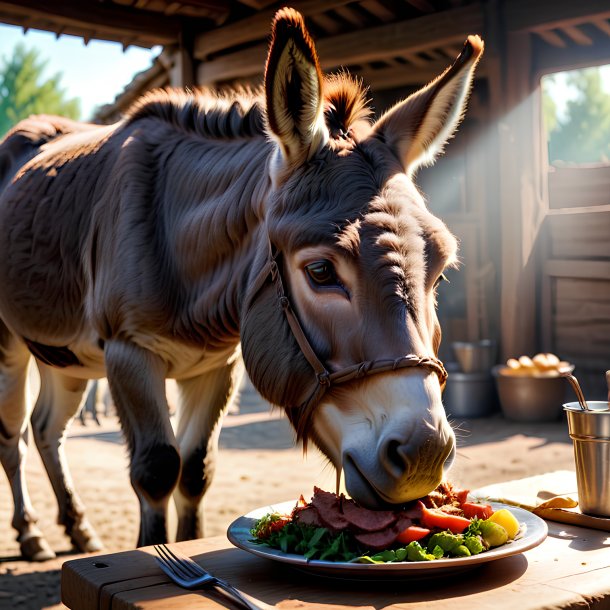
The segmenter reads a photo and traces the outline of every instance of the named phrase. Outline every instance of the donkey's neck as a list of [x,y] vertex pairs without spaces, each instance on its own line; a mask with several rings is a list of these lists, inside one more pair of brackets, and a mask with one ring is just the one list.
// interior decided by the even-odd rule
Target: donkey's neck
[[239,322],[251,269],[262,234],[261,228],[265,199],[270,187],[268,175],[268,162],[273,146],[263,137],[241,139],[204,141],[189,150],[189,161],[169,170],[168,179],[172,184],[166,191],[169,195],[164,207],[168,239],[174,242],[169,249],[175,253],[174,266],[182,281],[186,310],[181,315],[180,334],[212,348],[222,348],[239,340]]

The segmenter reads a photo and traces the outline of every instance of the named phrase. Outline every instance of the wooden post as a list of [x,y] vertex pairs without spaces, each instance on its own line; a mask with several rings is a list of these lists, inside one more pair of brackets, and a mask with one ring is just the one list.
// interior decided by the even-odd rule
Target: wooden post
[[174,58],[174,64],[170,74],[170,82],[171,86],[180,87],[193,87],[197,84],[195,64],[193,54],[195,36],[193,30],[186,25],[184,25],[180,33],[179,42]]
[[531,45],[531,34],[523,32],[508,33],[505,58],[506,64],[504,116],[500,120],[500,152],[501,156],[500,185],[502,236],[501,321],[502,358],[534,353],[538,344],[537,311],[538,305],[536,276],[538,268],[537,241],[547,209],[546,178],[542,164],[542,131],[540,123],[540,85],[533,80]]

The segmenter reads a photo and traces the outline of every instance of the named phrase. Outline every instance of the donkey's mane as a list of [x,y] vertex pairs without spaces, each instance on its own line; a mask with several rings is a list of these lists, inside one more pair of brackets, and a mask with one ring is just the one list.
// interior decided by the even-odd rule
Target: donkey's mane
[[157,89],[143,95],[130,109],[127,114],[127,125],[146,118],[157,118],[187,132],[194,133],[207,138],[228,138],[257,136],[264,134],[264,103],[261,90],[236,89],[218,93],[205,89],[198,89],[191,91],[179,89]]
[[[238,138],[264,136],[266,132],[263,90],[259,87],[253,90],[244,88],[229,89],[218,92],[207,89],[197,89],[190,91],[179,89],[159,89],[146,93],[133,104],[126,114],[126,125],[148,118],[156,118],[187,132],[210,138]],[[367,91],[361,82],[346,72],[325,76],[324,85],[325,115],[328,128],[333,139],[344,139],[350,135],[352,127],[360,121],[367,121],[372,112],[367,99]]]

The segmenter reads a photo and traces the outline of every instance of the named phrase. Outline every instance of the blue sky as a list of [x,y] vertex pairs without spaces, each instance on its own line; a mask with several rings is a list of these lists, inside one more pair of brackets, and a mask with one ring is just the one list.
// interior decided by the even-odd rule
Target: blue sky
[[0,24],[0,58],[10,57],[16,44],[22,41],[28,49],[34,47],[40,50],[40,57],[49,61],[44,75],[48,77],[58,72],[63,72],[62,85],[70,98],[77,97],[81,99],[81,118],[86,120],[90,118],[95,107],[113,101],[115,97],[132,79],[134,74],[149,67],[161,49],[157,47],[151,50],[131,46],[123,53],[122,44],[93,40],[86,46],[81,38],[70,36],[62,36],[58,39],[51,33],[30,29],[24,36],[22,28]]

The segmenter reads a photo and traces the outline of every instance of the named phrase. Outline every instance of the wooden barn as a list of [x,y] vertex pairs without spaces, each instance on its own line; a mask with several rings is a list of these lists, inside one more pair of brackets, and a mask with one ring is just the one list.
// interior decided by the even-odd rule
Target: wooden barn
[[[541,78],[548,73],[610,63],[610,5],[607,0],[309,0],[295,0],[291,4],[303,13],[317,44],[323,68],[329,72],[344,67],[364,78],[378,113],[440,73],[457,54],[467,34],[480,33],[487,44],[467,117],[457,136],[435,168],[422,171],[417,178],[433,209],[461,240],[462,267],[440,296],[440,315],[444,330],[443,358],[448,358],[451,340],[497,339],[502,359],[549,350],[576,364],[578,376],[592,398],[605,396],[604,371],[610,368],[610,164],[550,166],[543,128]],[[73,35],[147,47],[162,45],[164,50],[148,71],[141,73],[114,103],[101,109],[98,119],[111,122],[144,90],[160,86],[260,84],[270,22],[276,9],[286,4],[267,0],[60,0],[0,0],[0,22]]]

